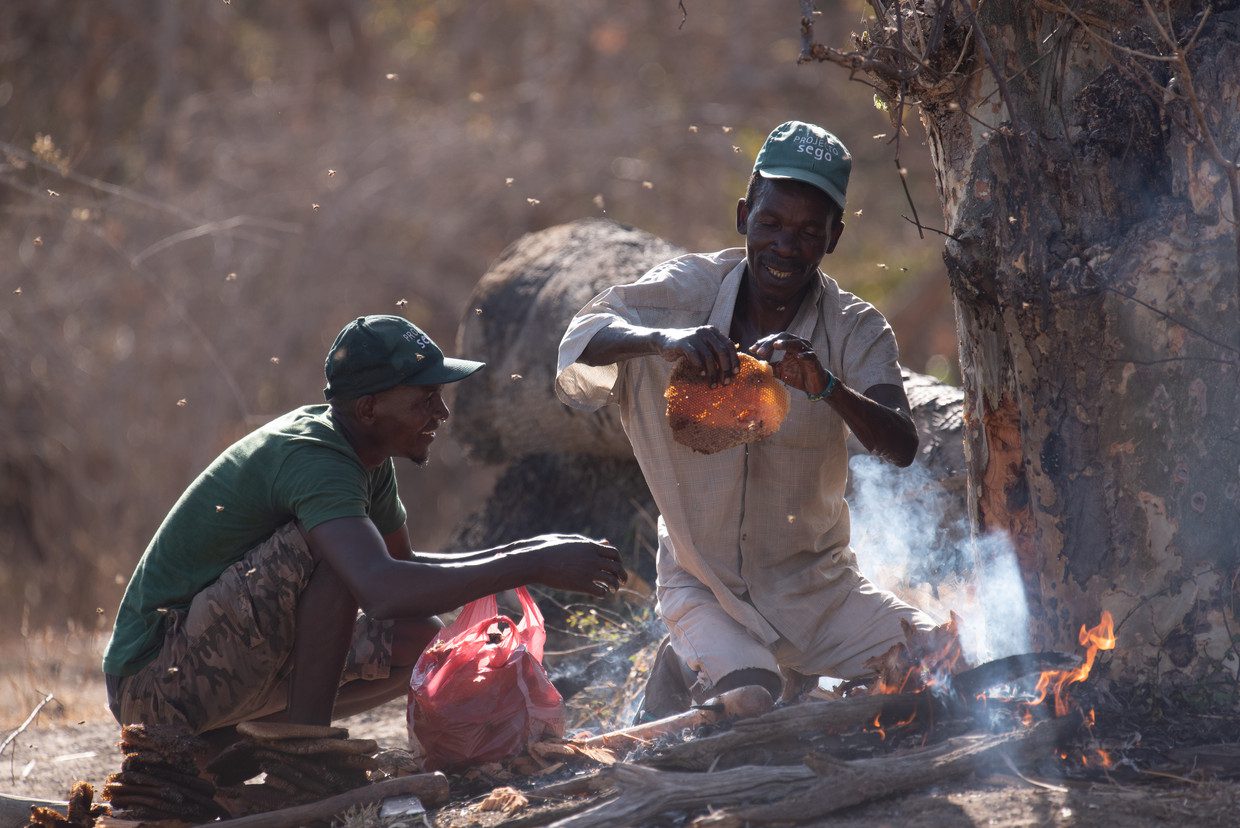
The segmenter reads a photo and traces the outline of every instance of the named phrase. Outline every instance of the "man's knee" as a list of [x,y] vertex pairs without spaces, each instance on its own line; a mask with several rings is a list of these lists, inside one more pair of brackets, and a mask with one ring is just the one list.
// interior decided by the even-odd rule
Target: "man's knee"
[[772,699],[780,698],[783,685],[783,680],[779,674],[763,668],[745,668],[728,673],[717,682],[712,690],[714,696],[740,687],[754,685],[761,686],[768,690]]
[[400,619],[396,621],[393,630],[392,661],[393,668],[404,667],[412,667],[426,647],[444,627],[439,618],[432,616],[428,618]]

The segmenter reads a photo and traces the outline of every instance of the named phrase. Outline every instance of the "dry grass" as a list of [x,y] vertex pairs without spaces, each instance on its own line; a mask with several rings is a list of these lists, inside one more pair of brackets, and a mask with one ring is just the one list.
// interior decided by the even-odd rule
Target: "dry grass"
[[54,700],[45,706],[31,727],[100,720],[109,716],[100,667],[102,655],[110,630],[87,629],[71,621],[64,629],[20,630],[19,634],[0,636],[0,733],[6,735],[21,724],[44,696],[54,694]]

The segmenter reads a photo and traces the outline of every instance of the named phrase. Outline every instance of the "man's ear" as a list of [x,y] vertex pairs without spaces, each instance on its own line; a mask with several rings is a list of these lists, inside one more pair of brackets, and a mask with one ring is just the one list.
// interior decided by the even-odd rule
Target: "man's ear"
[[737,231],[742,235],[746,235],[746,226],[749,208],[745,198],[739,198],[737,206]]
[[359,423],[368,425],[374,422],[375,414],[376,395],[370,394],[359,397],[353,401],[353,412],[354,416]]
[[841,236],[844,229],[844,222],[837,218],[832,228],[830,240],[825,252],[829,254],[833,252]]

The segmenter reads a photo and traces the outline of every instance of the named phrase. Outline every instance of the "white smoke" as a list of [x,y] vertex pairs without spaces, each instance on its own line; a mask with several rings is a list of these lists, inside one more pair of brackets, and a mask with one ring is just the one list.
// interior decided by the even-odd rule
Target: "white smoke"
[[862,572],[871,581],[943,621],[952,609],[962,618],[961,636],[966,655],[974,664],[1028,651],[1028,609],[1014,550],[1006,535],[995,533],[973,538],[963,508],[964,493],[950,493],[919,464],[902,470],[868,455],[855,455],[850,461],[852,492],[849,501],[852,525],[851,544]]

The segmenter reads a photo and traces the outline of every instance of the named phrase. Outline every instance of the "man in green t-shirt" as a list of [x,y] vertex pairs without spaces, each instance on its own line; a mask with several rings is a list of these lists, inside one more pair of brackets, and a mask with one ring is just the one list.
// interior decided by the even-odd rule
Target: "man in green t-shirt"
[[437,429],[450,414],[441,395],[444,385],[462,380],[484,365],[449,357],[417,327],[397,316],[368,316],[349,323],[336,338],[325,364],[327,405],[301,407],[257,429],[224,451],[185,491],[164,520],[138,564],[121,603],[103,663],[110,707],[120,723],[176,723],[202,734],[259,717],[317,725],[376,706],[405,692],[413,664],[441,626],[434,616],[480,597],[530,583],[602,596],[616,589],[627,576],[613,546],[576,535],[546,535],[462,555],[412,552],[405,511],[397,492],[393,458],[402,457],[424,466]]

